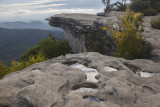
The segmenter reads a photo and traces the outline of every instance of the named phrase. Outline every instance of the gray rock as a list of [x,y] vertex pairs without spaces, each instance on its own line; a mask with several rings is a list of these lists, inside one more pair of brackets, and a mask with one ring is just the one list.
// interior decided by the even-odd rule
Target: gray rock
[[[156,63],[152,61],[148,60],[141,59],[131,60],[125,60],[125,59],[106,56],[96,53],[88,52],[90,53],[73,54],[69,54],[63,57],[58,57],[47,61],[42,63],[35,64],[21,71],[15,72],[8,75],[3,78],[0,82],[0,106],[3,107],[65,107],[159,107],[160,105],[160,78],[160,63]],[[95,77],[99,82],[91,82],[86,80],[86,74],[80,69],[69,66],[76,63],[80,63],[90,68],[98,69],[96,70],[100,73]],[[142,77],[136,72],[141,72],[139,71],[154,73],[151,77]],[[88,92],[84,91],[75,91],[81,88],[85,88],[87,90],[87,88],[94,89]],[[113,68],[117,70],[108,72],[104,67]]]
[[[65,38],[68,40],[71,47],[74,53],[76,53],[85,52],[86,48],[86,37],[88,36],[89,32],[95,31],[99,31],[102,32],[102,28],[104,25],[105,27],[107,23],[106,19],[107,21],[109,17],[104,17],[88,14],[58,14],[53,16],[52,16],[46,19],[47,20],[48,20],[50,25],[54,27],[59,27],[64,29]],[[112,39],[108,39],[107,43],[108,42],[111,46],[109,46],[107,47],[108,51],[107,53],[111,53],[113,51],[112,47],[113,45],[113,41],[110,40]],[[111,37],[110,34],[108,38],[112,38]],[[117,19],[115,18],[111,18],[115,20]]]
[[152,52],[152,56],[151,60],[155,61],[156,62],[160,62],[160,30],[156,29],[153,29],[151,26],[150,22],[152,18],[159,18],[160,16],[160,14],[156,16],[150,16],[144,17],[144,31],[143,35],[146,39],[146,41],[148,41],[153,47],[154,48]]

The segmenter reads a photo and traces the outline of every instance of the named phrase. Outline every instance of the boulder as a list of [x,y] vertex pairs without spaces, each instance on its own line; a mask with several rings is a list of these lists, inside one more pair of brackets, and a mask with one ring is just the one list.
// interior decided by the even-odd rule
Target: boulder
[[[7,75],[2,79],[0,81],[0,107],[159,107],[160,105],[160,70],[160,63],[156,63],[152,61],[143,59],[129,60],[107,56],[102,55],[97,53],[90,52],[88,53],[74,54],[70,54],[51,59],[45,62],[35,64],[21,71],[15,72]],[[95,70],[98,71],[98,75],[94,76],[97,81],[89,81],[87,78],[90,71],[92,76],[92,74]],[[79,67],[77,68],[74,66],[78,64],[83,65],[83,68]]]

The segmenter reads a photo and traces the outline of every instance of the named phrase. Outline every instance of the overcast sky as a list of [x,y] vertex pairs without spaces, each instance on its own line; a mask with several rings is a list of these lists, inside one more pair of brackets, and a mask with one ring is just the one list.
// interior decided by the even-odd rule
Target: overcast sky
[[[45,18],[55,14],[64,13],[87,13],[94,14],[103,10],[104,6],[101,1],[102,0],[0,0],[0,22],[5,21],[23,21],[44,20]],[[118,0],[111,0],[112,2]]]

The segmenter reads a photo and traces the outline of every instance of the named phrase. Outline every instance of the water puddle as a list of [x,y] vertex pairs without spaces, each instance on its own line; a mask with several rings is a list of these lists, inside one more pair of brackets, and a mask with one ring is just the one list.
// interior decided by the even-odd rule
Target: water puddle
[[98,89],[88,88],[80,88],[76,90],[71,91],[74,92],[81,92],[85,93],[96,92],[97,90]]
[[129,64],[125,62],[124,61],[124,65],[125,65],[130,69],[136,74],[137,74],[142,77],[146,78],[154,76],[155,73],[147,72],[142,72],[142,71],[139,67]]
[[72,65],[71,66],[71,67],[78,68],[85,72],[87,76],[87,80],[90,81],[94,82],[98,82],[98,80],[94,77],[99,74],[97,70],[92,68],[89,68],[81,64],[77,63],[76,63]]
[[90,96],[86,96],[88,97],[84,97],[85,100],[92,101],[100,103],[103,103],[103,101],[94,97]]
[[145,72],[141,72],[138,74],[142,77],[146,77],[145,78],[154,76],[154,73]]
[[117,69],[110,67],[105,67],[105,71],[109,72],[113,72],[118,71]]

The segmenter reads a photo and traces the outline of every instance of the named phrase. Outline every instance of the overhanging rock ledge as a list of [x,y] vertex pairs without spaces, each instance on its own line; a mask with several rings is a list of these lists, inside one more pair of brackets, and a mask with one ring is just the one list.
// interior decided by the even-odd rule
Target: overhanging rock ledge
[[[65,38],[68,40],[71,47],[74,53],[79,53],[84,51],[85,49],[86,51],[86,43],[85,43],[87,35],[89,34],[89,32],[95,31],[102,32],[102,27],[106,25],[108,23],[106,23],[109,18],[111,18],[111,17],[107,17],[99,16],[88,14],[79,14],[76,13],[72,14],[59,14],[52,16],[48,18],[45,19],[48,20],[50,25],[54,27],[58,27],[63,29],[64,31]],[[110,35],[107,42],[108,42],[107,48],[108,50],[108,56],[113,50],[113,44],[111,40],[112,39]],[[112,17],[112,19],[116,24],[117,20],[116,17]]]

